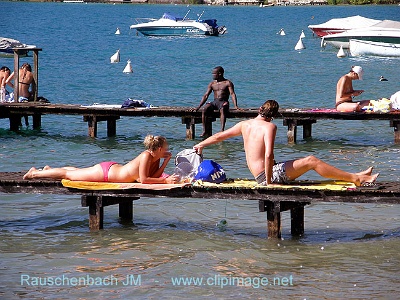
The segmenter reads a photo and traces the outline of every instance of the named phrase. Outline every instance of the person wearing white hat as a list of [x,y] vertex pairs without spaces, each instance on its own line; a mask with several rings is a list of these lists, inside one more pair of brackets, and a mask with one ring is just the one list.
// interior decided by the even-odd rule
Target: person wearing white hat
[[360,66],[352,66],[350,71],[346,74],[340,78],[337,84],[336,97],[336,102],[335,106],[338,111],[347,112],[361,111],[363,106],[367,106],[369,104],[369,100],[364,100],[356,102],[353,102],[353,97],[358,96],[364,92],[364,90],[354,90],[352,85],[352,81],[357,79],[362,80],[363,76],[363,68]]

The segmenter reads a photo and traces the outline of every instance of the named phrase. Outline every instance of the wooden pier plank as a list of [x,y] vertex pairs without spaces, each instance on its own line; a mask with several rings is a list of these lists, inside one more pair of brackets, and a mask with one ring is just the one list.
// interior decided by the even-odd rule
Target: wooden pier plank
[[[49,114],[70,115],[80,115],[84,116],[84,121],[88,122],[89,132],[89,136],[97,137],[97,122],[107,121],[108,130],[107,135],[112,137],[116,131],[116,121],[121,117],[175,117],[182,118],[182,122],[186,127],[186,138],[190,139],[194,139],[195,135],[195,124],[201,123],[201,111],[194,111],[192,107],[158,107],[149,109],[139,108],[131,108],[127,109],[119,108],[103,108],[94,106],[92,107],[68,104],[57,104],[34,102],[26,103],[0,103],[0,118],[10,118],[10,129],[17,131],[19,127],[15,121],[11,121],[23,115],[36,115],[37,120],[35,124],[40,124],[39,118],[43,115]],[[303,138],[311,138],[312,124],[319,120],[326,120],[330,119],[339,120],[390,120],[390,127],[394,127],[394,139],[396,143],[400,143],[400,111],[393,111],[389,113],[352,113],[315,111],[304,109],[281,109],[278,118],[283,118],[283,126],[288,126],[288,143],[295,143],[297,136],[297,126],[303,126]],[[258,108],[251,108],[240,110],[231,109],[226,118],[252,118],[258,115]],[[219,111],[214,111],[210,120],[215,121],[219,116]],[[209,133],[212,133],[211,124],[210,122]]]
[[23,172],[0,172],[0,193],[36,193],[80,195],[82,207],[89,207],[89,226],[92,231],[103,229],[104,206],[119,204],[119,216],[121,220],[132,221],[133,215],[133,201],[143,197],[197,198],[216,199],[246,200],[259,201],[259,212],[267,212],[268,238],[277,238],[281,237],[281,213],[290,209],[291,217],[291,235],[302,235],[304,231],[304,208],[307,204],[322,202],[376,203],[400,204],[400,185],[396,182],[380,182],[380,189],[324,190],[289,188],[227,188],[186,186],[169,190],[153,190],[140,188],[113,190],[85,190],[62,187],[61,181],[53,180],[22,180]]

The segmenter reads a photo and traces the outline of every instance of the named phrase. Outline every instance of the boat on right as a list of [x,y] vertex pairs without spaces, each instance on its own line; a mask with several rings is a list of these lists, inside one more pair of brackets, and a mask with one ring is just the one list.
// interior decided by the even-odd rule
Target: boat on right
[[400,43],[398,44],[389,43],[381,42],[368,41],[364,40],[350,39],[349,42],[349,51],[352,56],[372,56],[395,57],[400,57]]
[[332,34],[321,37],[321,47],[324,47],[328,44],[336,48],[340,48],[341,46],[346,49],[350,48],[349,47],[349,40],[352,39],[375,42],[395,44],[400,44],[400,22],[396,21],[389,20],[385,20],[374,25],[367,27],[350,30],[345,31],[341,33]]

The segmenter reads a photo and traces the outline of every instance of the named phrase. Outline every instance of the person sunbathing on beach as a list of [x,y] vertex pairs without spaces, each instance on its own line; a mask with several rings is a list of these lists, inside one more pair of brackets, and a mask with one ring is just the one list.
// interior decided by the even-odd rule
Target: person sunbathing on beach
[[352,66],[350,72],[342,76],[339,80],[337,84],[336,97],[336,102],[335,106],[338,111],[344,112],[348,112],[361,111],[363,106],[368,106],[370,100],[364,100],[357,102],[353,102],[353,97],[358,96],[364,92],[364,90],[354,90],[352,85],[352,81],[357,79],[362,80],[363,75],[363,71],[362,67],[358,66]]
[[372,175],[372,167],[358,173],[349,173],[332,166],[313,156],[308,156],[304,158],[274,164],[274,144],[277,130],[277,126],[271,122],[278,112],[279,104],[274,100],[267,100],[259,109],[258,116],[253,119],[239,122],[231,128],[223,132],[218,133],[197,144],[193,147],[196,152],[201,154],[204,147],[215,144],[232,137],[241,135],[243,138],[244,146],[248,168],[255,178],[258,183],[263,185],[278,184],[285,184],[299,177],[308,171],[313,170],[323,177],[338,180],[354,183],[356,186],[369,185],[375,182],[379,174]]
[[[37,179],[41,178],[62,179],[66,179],[78,181],[111,182],[139,182],[148,184],[151,183],[167,183],[172,184],[178,182],[179,178],[177,175],[173,175],[167,176],[163,174],[164,170],[172,156],[168,149],[168,144],[165,138],[161,136],[157,136],[147,135],[144,141],[145,149],[141,154],[131,161],[124,165],[121,165],[115,162],[102,162],[91,167],[83,168],[70,167],[54,168],[47,166],[40,170],[33,167],[23,176],[23,179]],[[160,167],[160,161],[163,157],[163,162]]]

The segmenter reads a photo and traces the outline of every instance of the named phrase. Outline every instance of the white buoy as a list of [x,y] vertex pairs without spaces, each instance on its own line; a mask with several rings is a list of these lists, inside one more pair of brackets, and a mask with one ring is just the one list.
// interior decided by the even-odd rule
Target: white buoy
[[300,38],[305,38],[305,35],[303,29],[300,36]]
[[299,40],[296,45],[294,49],[297,50],[301,50],[306,48],[303,43],[302,40],[302,38],[299,38]]
[[283,36],[287,35],[286,34],[283,28],[281,28],[279,32],[279,35]]
[[115,54],[113,54],[110,58],[110,62],[112,63],[116,63],[120,62],[120,50],[118,49]]
[[124,69],[123,72],[124,73],[133,73],[132,67],[131,65],[131,61],[129,60],[128,59],[127,64]]
[[121,29],[117,28],[115,33],[116,35],[120,35],[120,30]]
[[343,49],[343,46],[340,46],[340,48],[337,54],[337,57],[340,58],[346,57],[346,54]]

